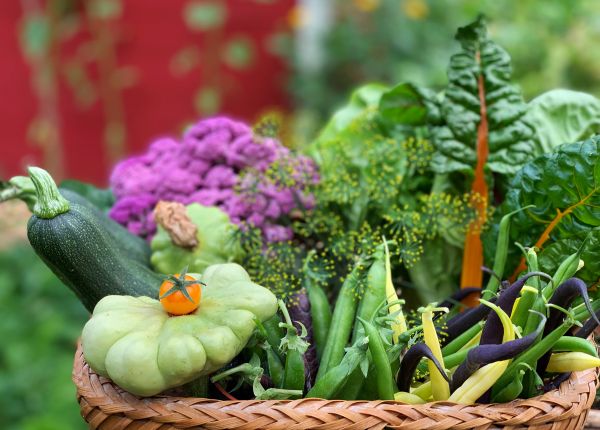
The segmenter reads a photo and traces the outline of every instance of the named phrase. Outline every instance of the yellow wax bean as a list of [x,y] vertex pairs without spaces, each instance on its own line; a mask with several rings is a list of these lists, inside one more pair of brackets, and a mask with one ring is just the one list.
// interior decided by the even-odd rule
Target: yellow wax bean
[[454,402],[462,404],[473,404],[480,397],[491,388],[504,372],[508,366],[510,359],[497,362],[491,363],[480,368],[472,375],[450,396],[448,400]]
[[[391,328],[393,332],[392,337],[394,344],[397,344],[399,336],[407,330],[406,322],[402,310],[401,305],[398,303],[389,306],[389,313],[392,314],[396,313],[396,322],[391,324]],[[384,237],[385,259],[386,281],[386,297],[388,303],[398,302],[398,297],[392,281],[390,257],[387,242]]]
[[394,396],[395,401],[401,402],[409,404],[423,404],[427,402],[420,397],[414,394],[402,391],[400,392],[396,392]]
[[553,353],[550,359],[546,370],[549,372],[558,373],[587,370],[591,368],[600,367],[600,358],[581,352],[562,352],[560,353]]
[[[442,352],[433,321],[433,313],[431,308],[426,308],[422,314],[422,318],[423,334],[425,343],[431,350],[434,355],[443,368],[444,362]],[[450,395],[450,389],[447,381],[431,360],[427,360],[430,377],[432,384],[432,393],[434,400],[446,400]]]

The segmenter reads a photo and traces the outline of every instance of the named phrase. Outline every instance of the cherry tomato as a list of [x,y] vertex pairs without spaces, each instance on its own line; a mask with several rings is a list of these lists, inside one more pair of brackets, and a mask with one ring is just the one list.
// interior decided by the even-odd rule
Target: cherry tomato
[[[165,281],[160,285],[159,294],[160,301],[165,310],[171,314],[176,315],[183,315],[188,314],[197,309],[200,303],[201,295],[201,285],[195,278],[189,275],[182,277],[178,274],[176,274]],[[189,299],[183,292],[183,288],[189,294]]]

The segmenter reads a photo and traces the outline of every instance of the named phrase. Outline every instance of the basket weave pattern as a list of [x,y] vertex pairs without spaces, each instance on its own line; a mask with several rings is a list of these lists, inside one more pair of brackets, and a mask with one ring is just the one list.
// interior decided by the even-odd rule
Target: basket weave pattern
[[459,405],[448,402],[436,402],[423,405],[408,405],[387,401],[348,401],[309,399],[289,401],[259,401],[255,400],[233,401],[180,397],[163,397],[139,398],[128,393],[91,370],[85,361],[79,344],[75,358],[72,378],[77,387],[77,396],[83,417],[93,430],[165,430],[169,429],[252,430],[266,429],[279,430],[293,430],[314,429],[327,430],[350,429],[381,429],[385,428],[414,430],[477,429],[577,429],[582,428],[595,397],[597,382],[597,373],[595,369],[575,373],[556,390],[534,398],[502,404],[480,405]]

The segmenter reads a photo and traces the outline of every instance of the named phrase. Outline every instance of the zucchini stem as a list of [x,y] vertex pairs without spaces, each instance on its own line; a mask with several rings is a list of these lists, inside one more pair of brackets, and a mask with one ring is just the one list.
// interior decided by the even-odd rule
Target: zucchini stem
[[29,167],[28,170],[29,175],[35,187],[37,196],[37,201],[33,208],[33,213],[38,217],[44,219],[51,219],[61,214],[68,212],[70,208],[69,202],[61,195],[54,180],[47,171],[37,167]]

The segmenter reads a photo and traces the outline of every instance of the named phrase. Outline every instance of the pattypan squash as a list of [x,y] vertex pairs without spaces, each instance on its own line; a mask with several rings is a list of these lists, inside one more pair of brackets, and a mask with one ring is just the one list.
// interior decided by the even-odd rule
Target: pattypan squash
[[166,274],[174,273],[182,267],[187,266],[191,272],[199,273],[204,271],[209,265],[233,261],[240,251],[240,247],[233,237],[237,227],[231,223],[228,215],[217,207],[204,206],[196,203],[185,206],[181,205],[185,214],[178,214],[174,217],[177,222],[182,220],[177,215],[183,215],[194,227],[192,246],[186,247],[177,244],[169,230],[159,222],[157,226],[157,232],[151,243],[152,254],[151,259],[152,265],[156,271]]
[[159,301],[152,298],[113,295],[105,297],[97,303],[91,318],[83,328],[82,341],[84,358],[95,372],[110,379],[125,390],[140,396],[150,396],[209,374],[229,363],[246,345],[255,327],[255,318],[264,321],[273,316],[277,309],[277,300],[269,290],[251,282],[249,275],[241,266],[233,263],[210,265],[202,275],[192,275],[205,284],[202,288],[202,297],[199,307],[191,314],[180,316],[171,316],[164,309]]

